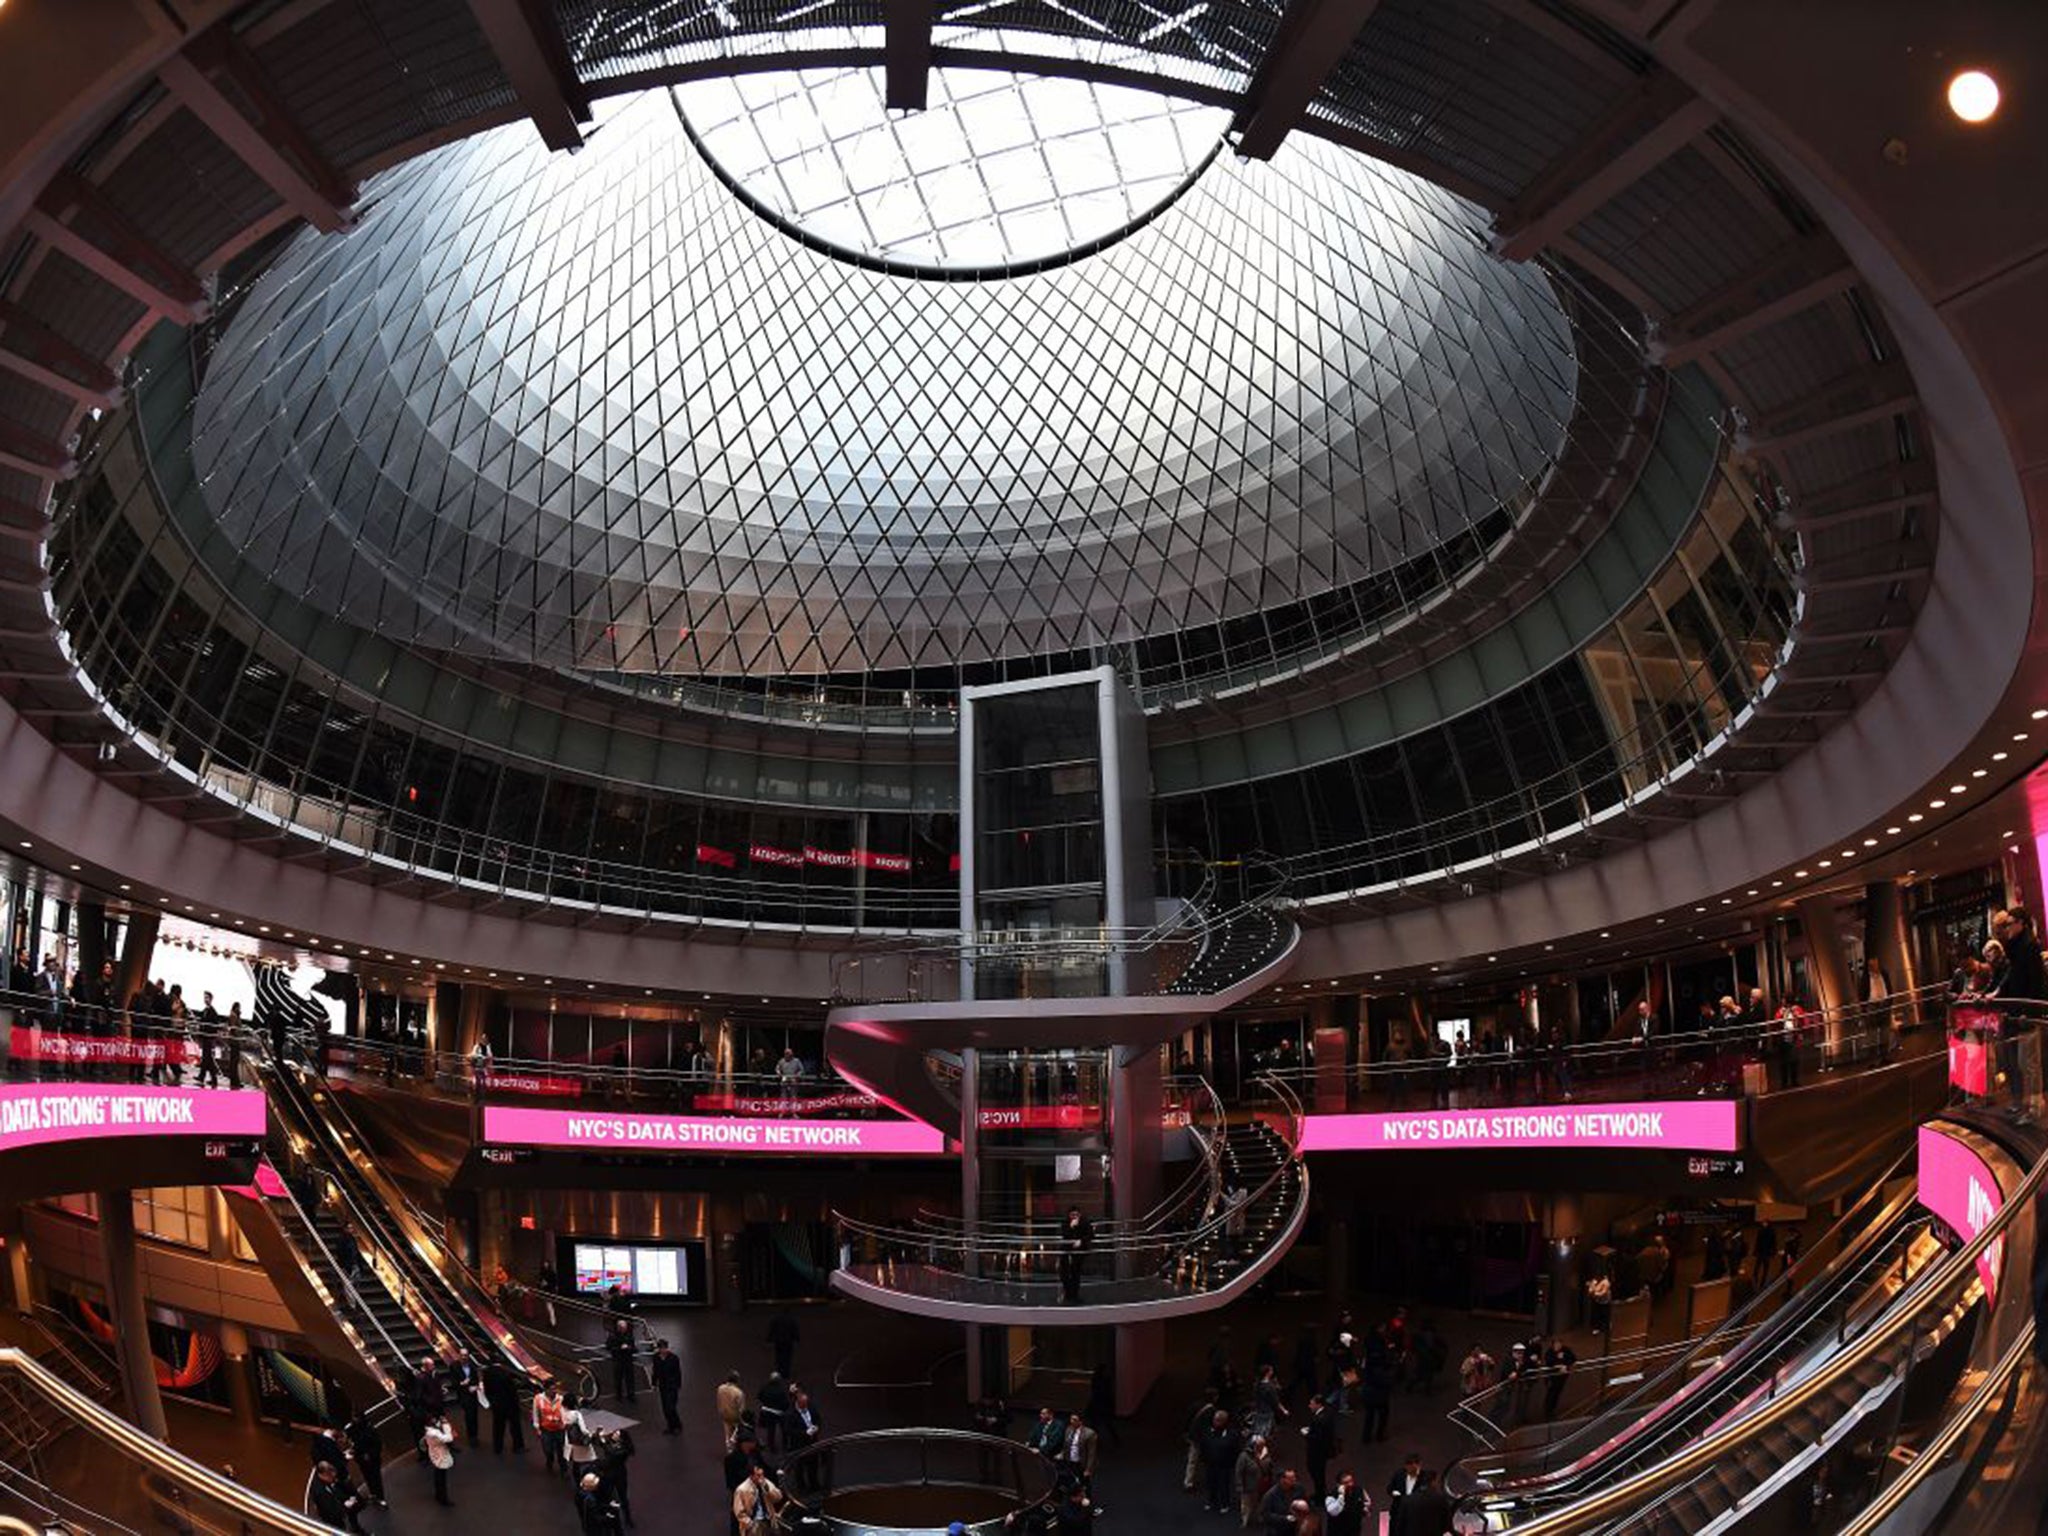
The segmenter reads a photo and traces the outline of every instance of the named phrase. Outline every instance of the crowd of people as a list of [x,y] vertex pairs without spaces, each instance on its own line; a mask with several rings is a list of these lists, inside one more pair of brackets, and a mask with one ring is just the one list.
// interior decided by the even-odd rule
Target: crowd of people
[[[1448,1345],[1430,1318],[1412,1323],[1406,1307],[1396,1307],[1387,1318],[1366,1328],[1346,1311],[1326,1331],[1305,1323],[1288,1350],[1280,1334],[1266,1335],[1254,1349],[1249,1386],[1239,1373],[1229,1328],[1221,1328],[1210,1352],[1205,1387],[1186,1421],[1183,1488],[1202,1497],[1206,1513],[1239,1519],[1240,1528],[1267,1536],[1356,1536],[1373,1529],[1376,1507],[1387,1513],[1387,1536],[1445,1536],[1456,1528],[1462,1511],[1418,1452],[1409,1454],[1389,1473],[1379,1507],[1355,1467],[1344,1467],[1345,1418],[1355,1417],[1360,1460],[1388,1442],[1395,1403],[1401,1396],[1434,1392],[1448,1360]],[[1561,1343],[1551,1358],[1560,1387],[1576,1357]],[[1529,1367],[1532,1390],[1537,1368]]]
[[189,1067],[197,1087],[233,1086],[239,1084],[241,1057],[251,1038],[239,1001],[222,1014],[209,991],[196,1007],[188,1002],[181,985],[145,979],[123,1003],[113,961],[67,974],[54,953],[36,967],[26,949],[17,950],[5,973],[6,990],[18,999],[16,1024],[86,1042],[77,1058],[9,1050],[8,1070],[13,1076],[55,1070],[59,1075],[180,1086]]

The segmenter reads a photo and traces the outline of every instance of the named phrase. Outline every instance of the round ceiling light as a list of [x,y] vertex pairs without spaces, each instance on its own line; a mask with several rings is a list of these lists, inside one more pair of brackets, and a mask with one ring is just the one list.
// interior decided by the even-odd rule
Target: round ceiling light
[[1947,104],[1958,119],[1974,124],[1987,121],[1996,113],[2000,104],[2000,90],[1994,78],[1982,70],[1968,70],[1959,73],[1950,80],[1947,89]]

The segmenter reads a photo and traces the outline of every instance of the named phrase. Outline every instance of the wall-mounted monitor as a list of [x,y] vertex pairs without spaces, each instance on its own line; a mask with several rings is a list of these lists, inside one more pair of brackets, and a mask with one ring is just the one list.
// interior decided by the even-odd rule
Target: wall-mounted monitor
[[706,1243],[694,1239],[673,1243],[647,1243],[616,1239],[569,1236],[561,1239],[560,1270],[577,1294],[602,1298],[616,1286],[630,1298],[673,1303],[701,1304],[709,1301],[709,1257]]

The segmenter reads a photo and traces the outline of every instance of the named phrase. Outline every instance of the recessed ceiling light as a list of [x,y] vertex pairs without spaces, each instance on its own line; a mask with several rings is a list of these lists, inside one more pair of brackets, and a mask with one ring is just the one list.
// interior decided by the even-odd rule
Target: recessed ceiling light
[[2037,708],[2031,712],[2031,719],[2038,721],[2048,717],[2048,708]]
[[1755,888],[1751,888],[1746,891],[1746,895],[1752,897],[1757,896],[1760,892]]
[[1874,837],[1863,838],[1863,847],[1872,847],[1877,846],[1878,839]]
[[33,846],[32,842],[27,840],[22,840],[19,845],[23,849],[31,849]]
[[1604,939],[1611,937],[1611,932],[1602,930],[1599,936]]
[[2013,742],[2023,742],[2029,739],[2027,732],[2015,732],[2012,737]]
[[1720,905],[1728,905],[1732,904],[1732,898],[1724,897],[1720,899]]
[[1944,799],[1937,798],[1930,800],[1929,804],[1931,809],[1937,810],[1945,807],[1948,802]]
[[82,867],[81,865],[73,863],[69,867],[72,872],[80,872]]
[[1774,879],[1771,883],[1773,889],[1782,887],[1783,883],[1782,879]]
[[132,890],[132,885],[123,883],[119,887],[120,890],[125,892]]
[[1980,768],[1972,771],[1971,776],[1974,779],[1980,779],[1988,775],[1988,770]]
[[1828,859],[1818,860],[1818,867],[1822,869],[1831,868],[1833,860]]
[[1965,793],[1967,788],[1966,784],[1954,784],[1949,787],[1949,793],[1953,795],[1959,795]]
[[1994,762],[1999,762],[2007,760],[2010,754],[2002,750],[1993,753],[1990,760]]
[[1957,73],[1948,83],[1946,97],[1950,109],[1957,118],[1966,123],[1978,124],[1988,121],[1998,110],[2000,103],[2000,87],[1988,72],[1973,69]]
[[[1489,963],[1497,961],[1497,955],[1489,954],[1486,958]],[[1332,983],[1333,987],[1335,984],[1333,981]]]
[[1912,823],[1916,824],[1924,820],[1924,816],[1920,813],[1910,813],[1907,818],[1908,823]]

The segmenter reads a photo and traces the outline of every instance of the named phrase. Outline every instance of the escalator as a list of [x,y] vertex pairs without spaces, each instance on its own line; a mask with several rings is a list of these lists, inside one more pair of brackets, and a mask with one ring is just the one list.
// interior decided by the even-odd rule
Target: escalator
[[311,1202],[271,1202],[301,1258],[337,1297],[352,1294],[337,1258],[352,1246],[362,1254],[364,1280],[352,1289],[375,1328],[363,1342],[381,1365],[395,1352],[414,1362],[428,1353],[449,1359],[465,1351],[482,1364],[498,1358],[528,1377],[546,1373],[480,1297],[471,1297],[425,1255],[437,1250],[438,1235],[414,1230],[394,1192],[377,1186],[355,1153],[358,1143],[325,1111],[331,1096],[326,1086],[294,1063],[269,1063],[264,1070],[279,1134],[273,1137],[273,1156],[286,1164],[287,1182],[317,1193]]
[[[1545,1425],[1528,1444],[1521,1433],[1508,1435],[1453,1467],[1446,1478],[1454,1495],[1478,1491],[1544,1503],[1600,1477],[1603,1464],[1632,1453],[1646,1436],[1662,1434],[1692,1411],[1700,1398],[1759,1362],[1779,1359],[1815,1314],[1835,1304],[1845,1288],[1857,1284],[1878,1252],[1891,1252],[1925,1221],[1915,1204],[1914,1185],[1903,1158],[1791,1267],[1710,1331],[1685,1345],[1661,1368],[1560,1435]],[[1483,1417],[1471,1416],[1478,1423],[1493,1428]]]

